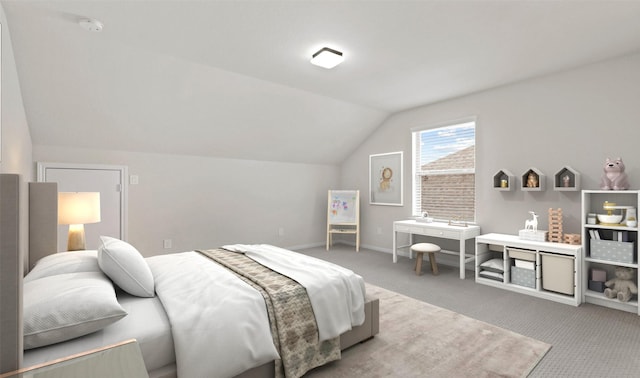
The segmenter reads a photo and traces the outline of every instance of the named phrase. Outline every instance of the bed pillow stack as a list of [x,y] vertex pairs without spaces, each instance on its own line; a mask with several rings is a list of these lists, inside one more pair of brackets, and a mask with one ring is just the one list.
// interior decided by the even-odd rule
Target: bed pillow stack
[[123,318],[127,313],[118,302],[112,282],[106,277],[99,267],[97,257],[97,251],[88,251],[66,252],[53,254],[41,259],[24,279],[23,304],[24,349],[30,349],[65,341],[97,331]]
[[132,245],[118,239],[102,236],[98,251],[92,250],[56,253],[42,258],[24,278],[23,300],[24,350],[30,349],[62,342],[100,330],[128,315],[117,300],[114,284],[129,294],[142,297],[151,297],[155,295],[153,274],[142,256]]

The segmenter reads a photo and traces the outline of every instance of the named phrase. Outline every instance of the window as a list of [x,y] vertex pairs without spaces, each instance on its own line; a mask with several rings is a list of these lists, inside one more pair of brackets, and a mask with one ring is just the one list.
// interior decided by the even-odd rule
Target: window
[[428,211],[429,216],[442,220],[457,220],[471,222],[475,222],[475,120],[467,120],[441,127],[416,129],[412,130],[413,152],[413,216],[419,216]]

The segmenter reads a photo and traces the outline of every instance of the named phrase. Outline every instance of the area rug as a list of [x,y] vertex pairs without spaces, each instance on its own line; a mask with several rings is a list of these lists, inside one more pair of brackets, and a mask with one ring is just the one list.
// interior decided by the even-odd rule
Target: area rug
[[342,359],[310,371],[304,377],[513,377],[526,377],[550,349],[552,345],[468,317],[373,285],[367,284],[367,293],[380,299],[380,333],[373,338],[343,351]]

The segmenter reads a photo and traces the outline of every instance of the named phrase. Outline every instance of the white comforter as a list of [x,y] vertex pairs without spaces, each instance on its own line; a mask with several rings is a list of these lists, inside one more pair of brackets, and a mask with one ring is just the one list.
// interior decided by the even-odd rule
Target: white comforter
[[356,326],[363,324],[365,319],[364,309],[365,293],[364,279],[350,270],[325,261],[284,249],[268,245],[248,245],[236,244],[221,247],[228,250],[242,253],[259,263],[298,282],[307,290],[318,326],[320,341],[327,340],[338,336]]
[[251,368],[279,358],[277,351],[273,344],[266,307],[261,294],[221,266],[212,262],[206,257],[195,251],[146,258],[155,278],[156,291],[162,302],[171,323],[175,349],[178,377],[231,377]]

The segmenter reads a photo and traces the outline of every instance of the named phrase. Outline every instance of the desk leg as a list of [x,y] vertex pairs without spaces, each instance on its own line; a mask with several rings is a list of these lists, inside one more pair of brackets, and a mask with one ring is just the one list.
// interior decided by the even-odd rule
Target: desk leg
[[397,263],[397,239],[397,234],[395,230],[393,232],[393,245],[392,249],[393,257],[393,263]]
[[465,249],[465,240],[462,238],[460,241],[459,252],[460,250],[460,279],[465,279],[465,262],[466,258]]
[[411,247],[414,243],[414,240],[413,233],[409,233],[409,258],[412,259],[413,259],[413,249],[412,251]]

